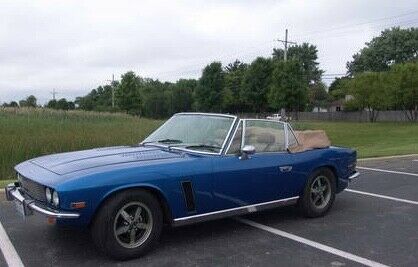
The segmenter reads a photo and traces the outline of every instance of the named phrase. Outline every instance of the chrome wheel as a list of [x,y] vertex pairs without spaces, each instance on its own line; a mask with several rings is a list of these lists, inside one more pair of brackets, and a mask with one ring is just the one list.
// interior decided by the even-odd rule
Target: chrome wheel
[[311,202],[316,208],[321,209],[327,206],[331,198],[331,185],[329,179],[326,177],[321,175],[317,177],[316,177],[312,183],[311,186],[310,194],[310,198]]
[[140,202],[130,202],[121,208],[116,215],[114,222],[114,233],[115,237],[119,244],[126,248],[135,248],[141,246],[148,238],[152,230],[153,224],[153,220],[152,215],[148,207],[144,204]]

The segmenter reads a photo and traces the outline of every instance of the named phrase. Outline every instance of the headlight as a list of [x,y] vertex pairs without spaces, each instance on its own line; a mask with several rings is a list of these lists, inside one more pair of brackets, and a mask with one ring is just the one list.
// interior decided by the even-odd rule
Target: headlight
[[50,203],[51,203],[52,199],[52,196],[51,189],[47,187],[45,190],[45,194],[47,202]]
[[58,194],[56,191],[53,191],[52,198],[52,202],[54,205],[54,206],[58,207],[59,203],[59,199]]

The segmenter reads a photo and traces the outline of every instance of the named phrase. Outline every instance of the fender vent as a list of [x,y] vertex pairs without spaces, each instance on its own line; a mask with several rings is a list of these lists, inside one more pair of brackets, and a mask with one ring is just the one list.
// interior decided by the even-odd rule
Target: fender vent
[[183,181],[182,184],[183,193],[185,197],[185,198],[186,205],[188,212],[194,212],[196,209],[194,196],[193,192],[192,183],[191,181]]

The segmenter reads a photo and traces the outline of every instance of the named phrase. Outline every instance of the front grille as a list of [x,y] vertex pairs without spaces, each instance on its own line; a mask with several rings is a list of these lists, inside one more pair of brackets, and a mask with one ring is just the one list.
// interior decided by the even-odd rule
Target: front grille
[[34,199],[40,201],[46,201],[45,192],[45,187],[42,185],[27,178],[22,176],[23,175],[18,175],[18,179],[21,185],[21,187],[24,193],[28,195]]

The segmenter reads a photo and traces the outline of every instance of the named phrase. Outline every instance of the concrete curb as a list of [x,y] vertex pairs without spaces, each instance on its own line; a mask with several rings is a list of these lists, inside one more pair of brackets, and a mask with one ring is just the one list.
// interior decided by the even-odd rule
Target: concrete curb
[[373,160],[390,159],[394,159],[398,158],[411,157],[418,156],[418,154],[409,154],[405,155],[401,155],[389,156],[377,157],[365,158],[361,158],[357,160],[359,161],[368,161]]

